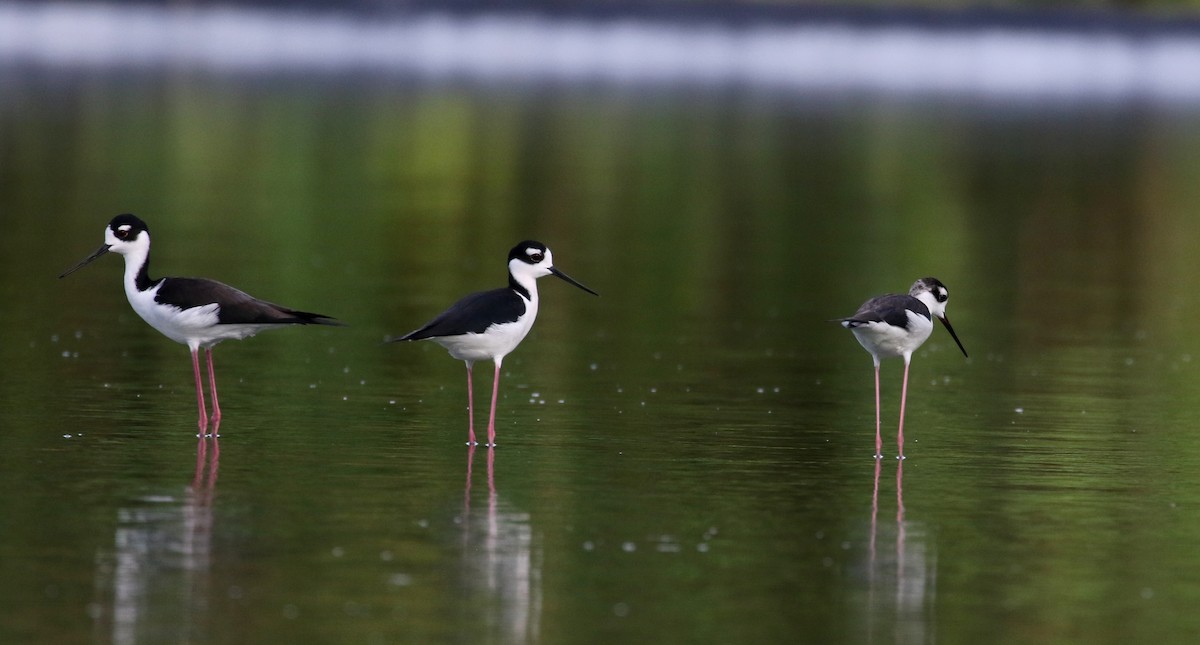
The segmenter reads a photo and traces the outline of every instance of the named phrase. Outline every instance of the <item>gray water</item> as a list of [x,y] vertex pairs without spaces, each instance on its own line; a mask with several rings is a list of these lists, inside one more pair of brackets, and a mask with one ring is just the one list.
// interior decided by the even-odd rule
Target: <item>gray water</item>
[[[0,210],[4,221],[0,330],[0,640],[7,642],[749,642],[1191,642],[1200,630],[1200,499],[1195,322],[1200,118],[1191,104],[1130,101],[1006,104],[948,96],[813,96],[759,86],[596,83],[512,84],[376,73],[245,73],[188,65],[87,68],[27,62],[0,67]],[[198,439],[189,354],[138,319],[122,296],[119,258],[105,258],[60,282],[54,278],[100,244],[106,221],[124,210],[140,214],[154,231],[153,274],[211,276],[273,301],[341,318],[348,328],[295,328],[218,346],[215,357],[224,416],[219,439]],[[434,344],[381,345],[383,337],[415,328],[465,293],[504,284],[504,253],[525,237],[548,243],[559,267],[603,295],[597,299],[551,278],[541,281],[542,310],[530,337],[503,363],[497,449],[466,449],[465,370]],[[849,333],[828,321],[926,274],[951,288],[949,312],[970,359],[939,329],[912,361],[904,463],[893,458],[902,364],[883,364],[884,461],[874,461],[871,362]],[[476,401],[488,401],[491,369],[476,369]]]

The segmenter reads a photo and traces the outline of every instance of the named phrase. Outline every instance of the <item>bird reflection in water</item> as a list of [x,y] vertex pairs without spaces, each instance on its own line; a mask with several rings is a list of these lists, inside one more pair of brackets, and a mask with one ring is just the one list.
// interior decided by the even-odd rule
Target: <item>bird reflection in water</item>
[[151,641],[185,642],[207,640],[212,552],[213,509],[219,465],[219,444],[214,423],[211,435],[199,437],[192,481],[182,493],[142,494],[118,510],[118,521],[111,550],[103,549],[97,554],[95,571],[97,598],[89,608],[97,634],[109,634],[101,639],[120,645]]
[[[214,424],[212,433],[205,436],[200,436],[197,446],[197,451],[195,471],[191,488],[191,493],[198,498],[204,507],[211,509],[211,504],[214,496],[219,467],[219,441],[216,430],[219,424]],[[211,442],[211,455],[209,448]]]
[[535,542],[529,514],[512,509],[499,498],[495,482],[495,448],[486,449],[487,496],[485,505],[472,507],[472,482],[475,445],[468,448],[463,518],[463,551],[466,619],[461,623],[469,629],[487,629],[487,641],[510,642],[539,642],[541,603],[541,547]]
[[[904,461],[897,461],[896,482],[896,511],[894,527],[879,524],[879,498],[882,461],[875,462],[868,549],[869,562],[867,622],[868,642],[922,643],[927,641],[927,627],[932,623],[937,573],[936,553],[923,524],[906,518],[903,489]],[[881,536],[885,541],[894,532],[894,549],[890,552],[880,549]]]

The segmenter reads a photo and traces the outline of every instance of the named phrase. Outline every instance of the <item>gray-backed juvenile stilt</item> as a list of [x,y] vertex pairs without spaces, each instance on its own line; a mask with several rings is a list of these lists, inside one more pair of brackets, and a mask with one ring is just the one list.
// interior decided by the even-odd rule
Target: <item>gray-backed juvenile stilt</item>
[[912,353],[928,339],[933,329],[932,317],[939,318],[963,353],[968,356],[945,313],[949,290],[938,280],[929,276],[915,282],[907,295],[887,294],[867,300],[853,316],[836,320],[843,326],[853,332],[857,340],[873,357],[875,374],[876,432],[876,459],[882,459],[882,443],[880,429],[880,397],[879,372],[881,359],[897,356],[903,357],[905,365],[898,436],[898,459],[903,459],[903,434],[908,375]]

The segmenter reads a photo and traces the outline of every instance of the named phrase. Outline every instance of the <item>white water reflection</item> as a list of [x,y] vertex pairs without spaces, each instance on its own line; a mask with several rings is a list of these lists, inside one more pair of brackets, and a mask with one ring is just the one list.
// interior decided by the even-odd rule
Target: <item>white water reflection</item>
[[183,5],[163,7],[59,3],[0,3],[0,61],[88,67],[177,65],[239,72],[372,70],[434,78],[545,81],[593,81],[645,84],[683,83],[732,84],[806,92],[860,92],[909,95],[941,95],[1019,101],[1122,101],[1200,102],[1200,34],[1182,29],[1122,29],[1116,17],[1102,26],[1047,23],[942,25],[935,22],[862,23],[830,17],[784,22],[763,20],[730,24],[717,17],[684,21],[634,15],[589,18],[495,11],[459,15],[433,11],[377,16]]
[[483,625],[482,632],[487,637],[480,642],[535,643],[539,641],[540,623],[542,609],[541,586],[542,553],[540,545],[536,542],[528,513],[509,508],[499,497],[496,490],[494,473],[495,449],[486,449],[487,492],[485,504],[473,504],[472,483],[475,446],[468,448],[467,472],[464,498],[463,533],[464,585],[467,591],[464,620],[476,627]]
[[212,551],[213,501],[219,465],[219,445],[216,438],[198,441],[195,471],[192,483],[182,495],[142,496],[132,504],[118,509],[118,522],[111,550],[98,553],[95,584],[97,597],[92,609],[97,640],[123,645],[145,642],[187,642],[205,639],[205,616],[208,611]]
[[903,461],[897,461],[895,522],[880,521],[879,491],[882,460],[876,460],[872,501],[868,550],[866,625],[868,643],[924,643],[932,641],[933,609],[936,605],[937,558],[932,538],[927,532],[924,524],[907,519],[903,496]]

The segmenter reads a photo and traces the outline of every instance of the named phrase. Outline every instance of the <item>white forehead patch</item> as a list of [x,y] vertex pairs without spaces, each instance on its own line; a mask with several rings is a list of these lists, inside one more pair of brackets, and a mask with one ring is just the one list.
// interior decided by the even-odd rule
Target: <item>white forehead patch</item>
[[131,225],[125,224],[127,225],[122,225],[118,227],[118,230],[123,232],[127,232],[131,230]]
[[533,256],[536,254],[541,254],[540,250],[534,247],[527,247],[526,252],[527,256]]

